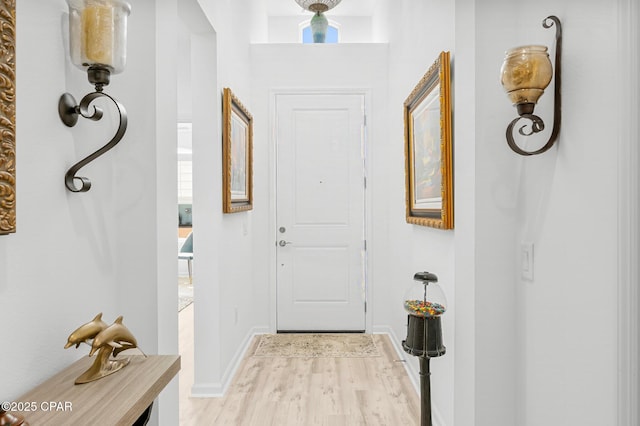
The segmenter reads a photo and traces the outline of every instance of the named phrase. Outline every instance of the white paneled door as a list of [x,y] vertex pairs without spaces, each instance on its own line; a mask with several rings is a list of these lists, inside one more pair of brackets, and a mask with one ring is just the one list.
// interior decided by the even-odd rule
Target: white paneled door
[[364,221],[365,213],[364,122],[364,94],[303,94],[276,94],[277,190],[277,266],[277,330],[282,331],[363,331],[365,327],[365,259]]

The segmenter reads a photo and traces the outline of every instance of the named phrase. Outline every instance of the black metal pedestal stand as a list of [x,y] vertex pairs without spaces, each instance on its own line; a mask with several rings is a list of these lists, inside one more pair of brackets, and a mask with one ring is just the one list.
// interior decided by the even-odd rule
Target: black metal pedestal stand
[[431,405],[430,370],[430,358],[426,357],[419,357],[420,363],[420,374],[421,400],[421,426],[432,426]]
[[[419,272],[414,275],[414,280],[421,283],[412,287],[405,303],[405,309],[409,313],[407,323],[407,338],[402,343],[404,351],[411,355],[419,357],[420,367],[421,417],[421,426],[432,426],[432,417],[430,375],[430,358],[442,356],[447,351],[443,343],[442,333],[441,316],[445,311],[446,301],[442,293],[438,298],[437,275],[427,272]],[[427,287],[430,283],[436,286],[436,295],[433,300],[427,293]]]
[[408,334],[406,340],[402,342],[405,352],[418,357],[420,364],[421,417],[421,426],[432,426],[431,390],[430,381],[430,358],[442,356],[446,351],[442,338],[441,320],[440,317],[418,317],[413,315],[409,315],[408,322]]

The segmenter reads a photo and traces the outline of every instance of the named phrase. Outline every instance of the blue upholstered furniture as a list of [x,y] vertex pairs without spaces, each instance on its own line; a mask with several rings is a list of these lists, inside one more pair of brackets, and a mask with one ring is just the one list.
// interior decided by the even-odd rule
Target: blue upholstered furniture
[[192,284],[192,272],[193,250],[193,231],[187,237],[180,250],[178,255],[178,259],[186,259],[188,263],[189,282]]

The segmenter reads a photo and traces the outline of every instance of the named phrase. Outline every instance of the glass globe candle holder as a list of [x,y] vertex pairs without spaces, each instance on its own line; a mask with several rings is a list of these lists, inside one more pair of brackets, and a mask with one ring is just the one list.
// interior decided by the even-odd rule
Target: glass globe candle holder
[[507,51],[501,70],[501,82],[511,101],[517,109],[519,115],[528,114],[533,114],[535,104],[551,81],[553,72],[546,46],[529,45],[514,48]]
[[123,71],[126,61],[127,21],[131,8],[127,2],[122,0],[67,0],[69,8],[70,56],[73,64],[88,73],[89,80],[92,84],[107,85],[111,74],[117,74]]
[[443,291],[437,281],[437,275],[427,272],[419,272],[414,275],[414,280],[404,295],[404,309],[408,314],[407,339],[402,342],[404,351],[412,355],[422,357],[437,357],[443,355],[446,351],[442,337],[441,317],[446,311],[447,302]]

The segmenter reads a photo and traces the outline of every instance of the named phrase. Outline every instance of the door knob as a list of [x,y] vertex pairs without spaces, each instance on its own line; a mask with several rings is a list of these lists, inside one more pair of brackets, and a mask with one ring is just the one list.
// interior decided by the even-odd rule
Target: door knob
[[293,243],[288,241],[282,240],[281,239],[278,243],[278,244],[280,247],[284,247],[288,244],[292,244]]

